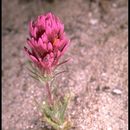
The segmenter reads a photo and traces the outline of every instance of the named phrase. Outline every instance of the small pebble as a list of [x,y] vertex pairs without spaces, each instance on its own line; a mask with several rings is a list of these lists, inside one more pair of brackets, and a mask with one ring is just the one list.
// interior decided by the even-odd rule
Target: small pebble
[[110,128],[109,126],[107,130],[112,130],[111,126]]
[[90,22],[90,24],[94,25],[98,23],[98,20],[96,19],[91,19]]
[[31,125],[30,128],[33,128],[35,126]]
[[47,102],[43,101],[43,105],[47,104],[45,103]]
[[32,89],[31,93],[34,94],[34,91]]
[[112,89],[112,94],[121,95],[122,93],[122,91],[118,89],[114,89],[113,91]]
[[115,8],[118,6],[116,5],[118,4],[114,3],[111,5]]

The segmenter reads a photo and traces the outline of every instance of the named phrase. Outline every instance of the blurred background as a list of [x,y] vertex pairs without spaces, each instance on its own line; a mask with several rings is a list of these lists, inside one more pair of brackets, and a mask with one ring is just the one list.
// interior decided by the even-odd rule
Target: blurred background
[[62,20],[64,24],[66,32],[71,41],[70,46],[62,60],[69,57],[72,60],[63,66],[70,72],[62,74],[61,78],[57,78],[59,87],[62,92],[72,92],[74,95],[68,109],[67,113],[74,124],[73,130],[128,130],[128,1],[126,0],[3,0],[2,3],[2,130],[51,130],[45,123],[41,121],[40,116],[35,103],[34,98],[40,103],[44,100],[46,94],[43,86],[29,76],[26,65],[27,58],[24,53],[23,48],[25,46],[28,35],[28,25],[29,21],[46,12],[52,12]]

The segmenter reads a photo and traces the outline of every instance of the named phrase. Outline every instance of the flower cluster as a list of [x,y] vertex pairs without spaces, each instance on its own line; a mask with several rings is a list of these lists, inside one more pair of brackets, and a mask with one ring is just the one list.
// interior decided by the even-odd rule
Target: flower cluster
[[27,43],[29,47],[29,49],[26,47],[24,47],[25,51],[29,57],[32,62],[36,65],[43,74],[47,73],[48,74],[52,72],[53,68],[54,68],[57,66],[59,59],[64,53],[69,44],[69,41],[64,31],[64,26],[58,17],[57,17],[51,13],[47,13],[44,15],[38,16],[36,20],[30,22],[29,25],[29,30],[30,36],[27,40]]

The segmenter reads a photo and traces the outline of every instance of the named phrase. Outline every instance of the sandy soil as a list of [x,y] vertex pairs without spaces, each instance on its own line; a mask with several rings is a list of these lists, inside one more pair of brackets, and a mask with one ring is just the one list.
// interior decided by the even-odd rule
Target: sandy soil
[[64,68],[69,70],[69,72],[62,74],[62,78],[58,79],[60,89],[64,92],[72,91],[75,97],[72,99],[67,112],[74,124],[73,130],[128,130],[128,63],[128,19],[127,12],[128,14],[127,0],[100,0],[99,3],[95,0],[55,0],[54,2],[50,3],[44,0],[3,0],[2,5],[2,130],[47,130],[44,123],[41,122],[39,118],[40,117],[35,103],[34,98],[40,103],[44,99],[45,95],[44,87],[29,76],[26,64],[27,59],[22,51],[28,36],[28,29],[27,25],[30,20],[35,18],[38,15],[48,11],[51,11],[58,16],[65,23],[65,30],[71,40],[70,47],[63,59],[68,57],[72,59],[70,62],[64,65]]

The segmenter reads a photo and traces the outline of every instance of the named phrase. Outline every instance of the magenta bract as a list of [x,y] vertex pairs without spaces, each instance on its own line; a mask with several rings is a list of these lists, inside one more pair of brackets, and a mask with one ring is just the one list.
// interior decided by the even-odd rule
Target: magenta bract
[[27,43],[30,49],[29,49],[25,47],[25,51],[28,55],[32,62],[44,73],[50,73],[54,67],[58,64],[59,59],[64,53],[69,44],[69,41],[64,31],[64,26],[58,17],[57,17],[51,13],[47,13],[47,14],[36,17],[38,18],[34,21],[31,21],[29,25],[29,30],[30,36],[27,40]]

